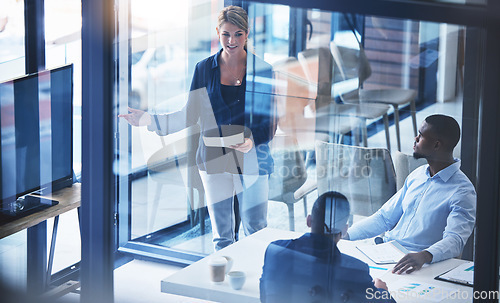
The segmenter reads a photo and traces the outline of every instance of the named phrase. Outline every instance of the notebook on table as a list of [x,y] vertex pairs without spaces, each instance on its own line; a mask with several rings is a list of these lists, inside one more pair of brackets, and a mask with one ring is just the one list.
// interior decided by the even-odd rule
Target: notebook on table
[[377,264],[394,264],[398,262],[401,258],[409,252],[407,249],[400,245],[397,241],[393,240],[393,241],[382,243],[383,244],[373,245],[369,244],[365,245],[357,245],[356,247],[372,261]]

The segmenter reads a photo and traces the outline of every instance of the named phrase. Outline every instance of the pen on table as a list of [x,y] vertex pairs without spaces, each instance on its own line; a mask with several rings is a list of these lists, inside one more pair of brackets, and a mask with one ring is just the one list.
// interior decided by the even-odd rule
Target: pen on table
[[372,266],[369,266],[369,268],[373,269],[382,270],[389,270],[386,268]]

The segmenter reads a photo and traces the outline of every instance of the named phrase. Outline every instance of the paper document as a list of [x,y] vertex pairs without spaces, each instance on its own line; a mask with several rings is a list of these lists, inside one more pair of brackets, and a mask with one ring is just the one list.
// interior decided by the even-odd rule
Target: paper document
[[455,268],[434,278],[436,279],[469,286],[473,286],[474,268],[474,262],[467,262]]
[[[382,277],[389,272],[391,272],[392,271],[388,268],[387,268],[380,265],[378,266],[369,266],[369,273],[372,278],[380,278]],[[387,265],[385,266],[389,267],[392,265]]]
[[219,137],[211,137],[203,136],[203,140],[206,146],[213,147],[228,147],[230,146],[239,144],[244,143],[244,132],[236,134],[227,136]]
[[360,245],[356,246],[360,251],[377,264],[390,264],[397,263],[404,255],[408,253],[408,250],[403,247],[396,241],[390,241],[382,244],[374,245],[366,244],[368,245]]
[[416,282],[402,278],[399,278],[398,280],[390,284],[389,289],[393,298],[397,301],[405,299],[405,301],[409,299],[413,302],[428,301],[439,302],[449,297],[453,297],[458,290],[453,288],[448,288],[422,282]]

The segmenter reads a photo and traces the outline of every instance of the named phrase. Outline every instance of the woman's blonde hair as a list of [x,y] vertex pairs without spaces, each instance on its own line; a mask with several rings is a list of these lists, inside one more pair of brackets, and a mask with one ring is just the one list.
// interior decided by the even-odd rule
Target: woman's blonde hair
[[[217,24],[219,31],[223,24],[227,22],[232,24],[243,30],[247,33],[249,32],[248,16],[247,12],[242,8],[238,6],[230,6],[226,7],[220,11],[218,18],[218,24]],[[246,49],[246,42],[245,47]]]

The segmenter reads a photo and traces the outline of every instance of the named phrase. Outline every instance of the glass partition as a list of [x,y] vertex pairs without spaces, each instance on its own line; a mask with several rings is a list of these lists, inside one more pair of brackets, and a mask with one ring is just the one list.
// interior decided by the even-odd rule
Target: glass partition
[[25,55],[24,48],[24,1],[7,0],[0,3],[0,63],[2,68],[0,70],[0,81],[3,81],[24,75],[25,71],[25,64],[24,59]]
[[[37,171],[41,170],[45,179],[47,172],[55,172],[55,168],[48,168],[47,164],[58,162],[51,158],[50,153],[55,152],[52,156],[67,159],[66,167],[70,180],[73,172],[79,177],[81,170],[81,45],[80,39],[81,17],[81,1],[44,1],[45,45],[41,45],[45,50],[45,68],[53,70],[73,62],[70,70],[66,65],[64,73],[52,77],[47,73],[41,72],[40,81],[35,80],[37,75],[29,76],[36,81],[26,80],[27,84],[21,88],[12,88],[20,96],[23,91],[30,92],[31,100],[36,102],[29,106],[21,104],[9,107],[7,94],[2,95],[2,132],[9,128],[9,122],[25,126],[25,131],[40,128],[40,136],[33,134],[41,143],[23,147],[20,142],[17,156],[20,160],[22,155],[28,153],[34,161],[30,161],[35,165],[41,165],[39,169],[28,166],[26,161],[18,161],[18,171],[29,170],[35,180]],[[42,265],[44,279],[37,282],[45,288],[56,280],[59,285],[61,276],[68,276],[69,269],[62,275],[53,275],[73,266],[71,270],[75,269],[79,263],[81,246],[78,213],[75,209],[67,212],[59,210],[61,220],[50,218],[34,225],[30,222],[20,220],[16,223],[26,229],[12,234],[12,227],[2,221],[3,234],[0,243],[0,255],[2,270],[0,278],[2,285],[15,291],[28,292],[32,291],[30,284],[25,280],[35,280],[29,276],[39,276],[38,267],[33,265],[39,258],[47,263]],[[25,1],[7,0],[0,2],[0,82],[25,75]],[[8,132],[2,137],[3,150],[10,150],[9,144],[13,144],[15,140]],[[59,147],[59,154],[51,147],[63,143],[69,143],[70,137],[74,146]],[[60,116],[68,117],[67,113],[74,113],[73,120],[62,120]],[[50,126],[67,123],[65,126],[51,131]],[[33,123],[19,122],[29,116]],[[16,192],[15,178],[13,185],[8,190]],[[73,154],[71,163],[67,154],[71,149]],[[23,137],[23,132],[16,129],[17,137]],[[32,244],[43,242],[37,250]],[[49,118],[56,115],[58,124]],[[21,95],[17,102],[26,102]],[[69,202],[63,197],[61,204]],[[75,185],[72,190],[77,191],[79,186]],[[49,193],[44,187],[43,194]],[[5,201],[2,208],[7,208]],[[68,81],[68,75],[73,76]],[[72,136],[68,130],[73,130]],[[55,231],[53,226],[59,226]],[[25,178],[18,175],[18,179]],[[35,231],[39,233],[34,237]],[[50,272],[46,273],[48,267]]]
[[[245,2],[250,28],[248,39],[248,52],[256,55],[273,68],[272,90],[265,92],[276,105],[277,127],[272,139],[267,145],[274,160],[274,171],[269,178],[268,227],[308,232],[305,219],[318,195],[328,190],[336,190],[344,194],[354,206],[350,224],[354,224],[377,210],[400,186],[401,182],[395,157],[412,156],[415,138],[422,123],[427,116],[438,113],[452,116],[463,127],[476,127],[478,122],[474,116],[463,112],[464,105],[477,109],[479,100],[464,97],[467,58],[478,56],[479,45],[472,46],[465,53],[465,42],[477,30],[457,25],[297,8],[290,6]],[[206,208],[206,189],[196,185],[199,167],[196,157],[199,141],[199,130],[193,127],[161,136],[145,127],[130,127],[124,119],[116,119],[118,141],[116,169],[121,189],[116,199],[131,225],[127,235],[120,234],[122,246],[129,241],[152,244],[189,253],[205,255],[214,252],[211,217]],[[159,116],[182,110],[187,103],[196,63],[218,52],[221,48],[216,31],[218,13],[223,7],[223,1],[198,1],[168,4],[158,1],[131,1],[130,5],[120,2],[120,20],[118,27],[123,36],[118,43],[119,74],[126,76],[117,78],[117,114],[126,114],[128,106]],[[456,159],[471,152],[476,135],[463,137],[453,152]],[[318,142],[329,142],[332,154],[318,154]],[[356,157],[367,148],[373,151],[367,159]],[[380,157],[382,165],[372,167],[367,163]],[[478,159],[462,159],[463,163],[475,163]],[[380,94],[391,95],[386,101]],[[247,82],[250,76],[247,65]]]
[[[0,82],[15,78],[25,74],[24,27],[24,1],[12,1],[0,1]],[[0,278],[1,283],[5,283],[6,287],[12,288],[18,291],[24,291],[26,288],[26,266],[27,258],[25,252],[27,248],[26,235],[27,231],[22,231],[0,240],[0,263],[2,268]]]
[[[45,7],[45,64],[48,69],[68,64],[73,63],[73,142],[73,171],[78,183],[81,177],[81,150],[82,118],[81,114],[82,82],[81,25],[81,1],[75,0],[68,1],[52,0],[45,0]],[[64,269],[79,263],[81,259],[81,245],[79,219],[78,210],[74,209],[61,215],[59,220],[58,237],[54,251],[54,262],[51,273],[57,273]],[[49,242],[53,231],[53,218],[48,221],[48,240]],[[47,245],[50,250],[50,241]]]

